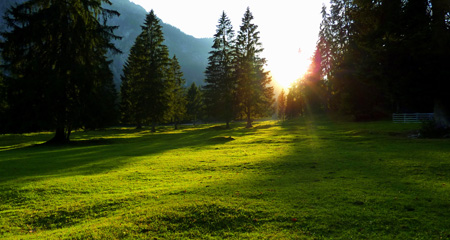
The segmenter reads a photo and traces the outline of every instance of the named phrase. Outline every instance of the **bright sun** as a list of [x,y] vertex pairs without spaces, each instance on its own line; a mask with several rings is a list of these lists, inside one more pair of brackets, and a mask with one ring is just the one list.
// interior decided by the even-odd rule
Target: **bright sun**
[[298,50],[291,53],[285,52],[283,56],[275,58],[273,59],[283,59],[286,61],[280,62],[270,62],[270,56],[266,57],[269,59],[268,65],[268,69],[270,69],[274,81],[279,85],[285,89],[289,88],[293,82],[302,77],[306,72],[311,62],[310,56],[306,56],[306,54],[301,52]]

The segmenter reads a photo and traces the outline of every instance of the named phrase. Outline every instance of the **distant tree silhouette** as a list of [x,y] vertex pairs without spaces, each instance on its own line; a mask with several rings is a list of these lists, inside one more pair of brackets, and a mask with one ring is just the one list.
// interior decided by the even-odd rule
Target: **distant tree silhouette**
[[208,59],[208,65],[205,73],[206,75],[204,90],[204,95],[205,101],[209,114],[225,122],[228,129],[230,121],[233,120],[236,114],[236,79],[233,74],[234,73],[233,64],[234,57],[233,53],[234,43],[234,32],[230,21],[225,12],[223,12],[221,17],[220,17],[213,43],[212,50]]
[[258,26],[251,22],[254,18],[248,7],[242,19],[242,24],[238,33],[235,50],[235,74],[237,81],[237,93],[240,111],[244,114],[247,121],[247,128],[252,127],[253,118],[256,117],[266,115],[268,114],[274,101],[273,98],[273,87],[269,86],[272,80],[268,72],[263,69],[266,64],[266,59],[259,56],[263,50],[262,46],[260,42],[259,31],[257,31]]
[[197,87],[195,83],[192,83],[188,90],[187,95],[187,107],[186,105],[187,111],[187,115],[189,119],[189,120],[193,121],[194,126],[195,125],[198,119],[202,114],[205,108],[203,100],[203,95],[199,88]]
[[286,116],[286,98],[285,91],[286,90],[282,89],[277,99],[277,111],[278,119],[279,119],[284,121]]
[[298,117],[303,115],[304,108],[303,104],[303,100],[302,98],[300,84],[293,84],[290,88],[288,93],[286,97],[286,105],[285,114],[286,118],[291,119]]
[[106,20],[120,14],[102,7],[102,3],[112,4],[106,0],[61,1],[33,0],[13,7],[6,12],[5,19],[10,31],[1,33],[4,40],[0,43],[1,53],[5,66],[4,77],[7,92],[8,112],[8,131],[19,132],[56,129],[52,142],[68,142],[72,130],[81,127],[100,127],[104,117],[98,115],[114,110],[115,96],[109,64],[105,56],[108,51],[120,52],[110,41],[119,38],[112,33],[117,27],[106,26]]
[[160,21],[152,9],[146,17],[141,33],[136,39],[135,43],[132,48],[126,64],[124,67],[124,72],[122,78],[121,94],[122,102],[123,119],[129,120],[136,124],[137,128],[141,128],[143,124],[151,123],[152,127],[152,133],[156,131],[156,124],[163,121],[169,111],[171,83],[168,74],[170,63],[169,55],[167,47],[163,44],[164,38],[161,28]]

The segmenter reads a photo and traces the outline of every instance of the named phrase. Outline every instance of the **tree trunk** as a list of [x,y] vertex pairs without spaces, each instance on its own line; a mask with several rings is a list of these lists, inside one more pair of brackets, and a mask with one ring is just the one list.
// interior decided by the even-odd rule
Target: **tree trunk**
[[53,138],[48,141],[47,142],[47,143],[56,144],[61,144],[68,143],[69,141],[70,132],[69,129],[67,134],[64,127],[59,127],[57,128],[56,129],[55,134]]
[[156,123],[154,122],[152,122],[152,126],[151,131],[152,133],[156,132]]
[[449,128],[450,126],[450,110],[448,105],[444,104],[442,100],[435,99],[434,110],[434,118],[438,127],[447,128]]
[[136,121],[136,129],[138,130],[142,129],[142,123],[140,121]]
[[247,123],[246,128],[252,128],[253,127],[252,124],[251,115],[250,110],[247,114]]
[[178,130],[178,122],[175,122],[174,125],[174,129],[177,130]]
[[230,129],[230,126],[229,121],[226,121],[226,129]]

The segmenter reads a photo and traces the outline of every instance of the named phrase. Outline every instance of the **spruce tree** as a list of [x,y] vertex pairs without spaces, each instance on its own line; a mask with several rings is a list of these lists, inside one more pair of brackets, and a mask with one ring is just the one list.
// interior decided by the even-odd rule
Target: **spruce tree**
[[171,65],[170,63],[168,71],[169,77],[169,84],[170,84],[168,93],[170,101],[170,111],[168,112],[169,118],[174,123],[175,129],[178,129],[178,124],[182,121],[186,114],[186,103],[187,105],[185,86],[184,88],[185,83],[185,79],[183,77],[183,73],[180,66],[177,58],[174,55],[171,61]]
[[235,105],[236,83],[233,74],[233,59],[234,33],[231,22],[224,11],[218,23],[216,33],[214,36],[214,43],[208,59],[208,64],[206,72],[206,76],[204,90],[205,103],[207,104],[208,112],[215,117],[226,122],[226,127],[229,128],[229,122],[235,118]]
[[[5,19],[10,31],[2,33],[3,40],[0,44],[2,57],[4,61],[5,71],[4,77],[7,91],[9,130],[19,132],[43,130],[57,130],[52,142],[67,142],[73,129],[85,126],[98,111],[92,111],[90,104],[98,98],[106,91],[108,95],[114,95],[111,91],[112,78],[105,55],[108,51],[119,52],[110,41],[119,38],[112,33],[116,27],[107,26],[106,22],[110,17],[120,15],[116,12],[103,8],[102,4],[112,4],[107,0],[73,0],[63,1],[33,0],[13,7],[6,12]],[[112,104],[107,101],[106,106],[100,105],[94,107],[103,109],[108,107]]]
[[168,50],[167,46],[163,44],[164,38],[159,18],[155,15],[153,9],[146,17],[141,33],[136,39],[135,43],[132,48],[126,64],[124,68],[124,73],[122,77],[121,98],[122,96],[122,109],[127,116],[136,124],[138,129],[144,124],[152,124],[152,132],[156,131],[156,124],[163,121],[166,116],[169,108],[170,96],[168,92],[170,89],[170,80],[168,77],[168,70],[170,62]]
[[204,106],[203,100],[202,93],[195,83],[193,82],[189,88],[187,94],[187,107],[186,105],[187,111],[187,115],[190,120],[192,120],[194,125],[195,125],[199,117],[202,113],[205,107]]
[[273,87],[269,86],[272,80],[268,72],[263,69],[266,64],[266,59],[261,57],[260,55],[263,50],[262,45],[259,41],[259,31],[257,31],[258,26],[252,23],[253,16],[248,7],[242,20],[242,24],[238,33],[235,50],[235,67],[237,83],[237,93],[240,109],[245,115],[247,122],[247,128],[252,127],[253,118],[269,114],[273,103]]

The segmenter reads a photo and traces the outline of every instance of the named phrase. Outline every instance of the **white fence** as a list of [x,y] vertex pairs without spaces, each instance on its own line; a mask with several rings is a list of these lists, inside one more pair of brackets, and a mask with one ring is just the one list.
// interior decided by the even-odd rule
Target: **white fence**
[[425,121],[430,121],[434,119],[434,113],[394,113],[392,117],[394,123],[419,123]]

